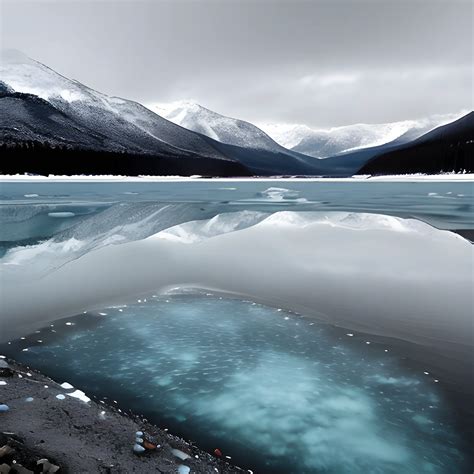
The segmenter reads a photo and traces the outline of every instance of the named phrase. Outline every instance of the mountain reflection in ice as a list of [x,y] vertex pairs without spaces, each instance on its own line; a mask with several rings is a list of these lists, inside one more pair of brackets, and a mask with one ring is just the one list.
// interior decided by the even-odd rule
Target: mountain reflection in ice
[[[455,433],[449,411],[433,376],[401,365],[400,360],[392,351],[363,337],[287,312],[253,303],[209,295],[188,294],[150,297],[130,306],[103,310],[106,316],[85,315],[55,323],[55,335],[47,329],[27,339],[5,346],[15,358],[31,364],[57,379],[69,381],[92,395],[113,397],[120,404],[167,426],[210,450],[218,447],[244,467],[272,473],[461,473],[463,469],[460,441]],[[43,344],[33,343],[39,338]]]

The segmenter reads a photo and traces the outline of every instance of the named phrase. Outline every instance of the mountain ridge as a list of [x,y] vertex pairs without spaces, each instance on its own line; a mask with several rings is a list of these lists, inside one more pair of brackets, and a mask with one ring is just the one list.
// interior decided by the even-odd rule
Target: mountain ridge
[[448,114],[440,114],[417,120],[407,120],[375,124],[359,123],[335,127],[314,129],[302,124],[261,124],[262,128],[279,143],[291,150],[321,159],[340,154],[383,145],[393,142],[407,142],[417,138],[437,127],[448,123],[465,115],[468,111],[464,110],[458,113]]
[[[45,157],[46,148],[59,149],[75,159],[87,150],[111,154],[117,159],[126,155],[133,173],[137,172],[137,161],[143,162],[147,170],[180,170],[186,174],[185,160],[193,174],[212,174],[213,165],[217,165],[216,175],[239,172],[246,176],[250,174],[266,176],[350,176],[369,168],[363,168],[381,156],[393,152],[410,154],[411,144],[417,147],[432,141],[430,133],[425,141],[417,142],[426,135],[418,136],[422,127],[431,127],[433,121],[409,127],[391,124],[382,124],[382,129],[395,127],[397,138],[386,143],[365,148],[354,147],[353,136],[327,142],[327,131],[321,146],[329,150],[341,145],[353,147],[323,159],[319,159],[285,148],[272,139],[267,133],[251,123],[225,116],[194,103],[180,102],[167,105],[168,109],[162,111],[171,121],[138,102],[104,94],[66,77],[21,53],[3,53],[0,68],[0,144],[11,156],[32,155],[32,151]],[[371,125],[357,124],[352,126],[333,128],[333,132],[357,130],[370,142],[375,132],[368,132]],[[435,161],[445,168],[453,159],[452,151],[444,149]],[[154,167],[150,157],[160,158],[162,166]],[[434,167],[423,158],[420,163],[432,172]],[[311,129],[305,126],[298,129],[303,136]],[[448,142],[459,150],[465,145]],[[455,139],[455,134],[447,140],[438,138],[443,143]],[[456,158],[455,169],[460,162],[470,162]],[[181,158],[184,162],[179,165],[176,161]],[[126,165],[120,169],[126,173]]]
[[177,125],[158,115],[141,104],[121,98],[108,96],[85,86],[77,81],[70,80],[44,65],[22,54],[7,55],[0,65],[0,78],[2,82],[17,92],[34,94],[42,98],[86,129],[91,129],[105,137],[110,151],[119,151],[127,149],[135,153],[193,153],[199,156],[218,159],[237,161],[257,174],[319,174],[315,159],[288,151],[282,148],[278,150],[259,150],[247,148],[245,152],[234,146],[228,146],[203,135]]
[[249,122],[220,114],[192,101],[179,101],[166,104],[151,104],[149,108],[156,111],[160,115],[176,124],[207,136],[222,143],[238,146],[265,150],[279,152],[288,150],[276,142],[266,133],[253,124]]

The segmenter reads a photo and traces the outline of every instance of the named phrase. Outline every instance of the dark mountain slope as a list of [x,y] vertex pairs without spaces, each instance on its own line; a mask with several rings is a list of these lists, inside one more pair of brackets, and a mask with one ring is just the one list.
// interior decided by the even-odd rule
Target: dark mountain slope
[[8,174],[24,173],[51,174],[113,174],[136,175],[140,174],[173,175],[247,176],[251,174],[246,168],[236,161],[203,156],[177,149],[164,143],[156,143],[155,153],[145,153],[141,148],[132,145],[128,148],[111,141],[109,137],[78,122],[45,100],[31,94],[14,92],[0,82],[0,150],[2,158],[0,166],[0,172]]
[[44,100],[31,94],[15,93],[8,93],[2,92],[0,96],[0,134],[2,143],[17,143],[32,140],[46,141],[52,145],[69,144],[86,148],[105,149],[105,137],[82,126]]
[[474,111],[447,125],[439,127],[411,142],[397,146],[393,149],[377,155],[360,168],[359,174],[385,175],[392,174],[427,173],[433,174],[443,172],[459,172],[465,170],[469,172],[474,172]]

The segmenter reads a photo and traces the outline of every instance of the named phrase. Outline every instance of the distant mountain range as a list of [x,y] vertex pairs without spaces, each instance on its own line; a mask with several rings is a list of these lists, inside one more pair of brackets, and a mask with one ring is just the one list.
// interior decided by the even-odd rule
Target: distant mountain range
[[[22,172],[80,174],[196,174],[216,176],[255,175],[304,175],[345,176],[355,174],[378,157],[394,150],[407,154],[412,142],[419,148],[419,140],[424,130],[433,128],[433,120],[411,125],[355,126],[335,129],[319,139],[318,155],[341,151],[394,138],[396,139],[379,146],[348,152],[322,159],[299,152],[313,142],[311,154],[315,154],[316,135],[300,129],[288,132],[285,139],[291,151],[275,141],[269,135],[253,124],[221,115],[196,104],[183,102],[147,108],[136,102],[103,94],[61,75],[44,65],[16,51],[2,52],[0,64],[0,145],[3,157],[0,171],[4,173]],[[472,138],[469,130],[458,139],[455,125],[447,140],[457,140],[457,149],[463,148]],[[470,167],[472,160],[456,158],[454,165]],[[443,161],[443,166],[452,166],[448,158]],[[383,173],[383,166],[379,164],[376,169]]]
[[395,141],[399,143],[406,143],[417,138],[439,126],[447,124],[465,115],[467,111],[455,114],[436,115],[420,120],[408,120],[390,123],[374,124],[359,124],[323,129],[313,129],[305,125],[275,124],[262,124],[261,128],[277,142],[288,149],[319,158],[325,158],[346,152],[383,145]]

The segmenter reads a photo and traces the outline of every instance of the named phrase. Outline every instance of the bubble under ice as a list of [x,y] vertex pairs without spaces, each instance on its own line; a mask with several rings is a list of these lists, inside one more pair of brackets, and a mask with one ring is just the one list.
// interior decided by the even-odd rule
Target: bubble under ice
[[[72,326],[56,322],[54,339],[48,343],[49,328],[42,332],[43,345],[31,345],[38,334],[7,347],[9,351],[19,351],[14,357],[38,368],[55,377],[69,380],[88,394],[106,395],[152,419],[163,422],[210,450],[218,446],[232,456],[233,460],[259,472],[286,473],[398,473],[411,474],[462,473],[463,464],[459,441],[451,423],[449,411],[432,377],[401,366],[397,357],[374,344],[366,345],[366,337],[347,337],[346,332],[291,313],[245,301],[192,294],[150,298],[123,308],[107,308],[105,317],[78,316]],[[30,344],[29,350],[23,353],[21,348]]]

